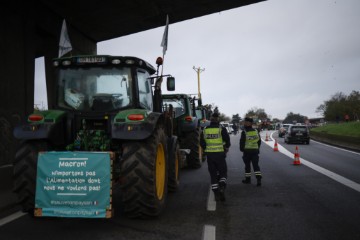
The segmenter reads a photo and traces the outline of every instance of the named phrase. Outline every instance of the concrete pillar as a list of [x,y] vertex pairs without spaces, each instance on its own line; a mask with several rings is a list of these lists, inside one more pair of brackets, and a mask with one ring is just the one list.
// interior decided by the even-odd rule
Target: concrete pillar
[[34,102],[34,61],[35,57],[34,40],[34,24],[33,18],[23,14],[9,13],[6,8],[1,8],[0,15],[1,28],[0,41],[0,106],[0,166],[12,163],[15,149],[16,141],[13,137],[13,127],[21,122],[24,117],[33,110]]

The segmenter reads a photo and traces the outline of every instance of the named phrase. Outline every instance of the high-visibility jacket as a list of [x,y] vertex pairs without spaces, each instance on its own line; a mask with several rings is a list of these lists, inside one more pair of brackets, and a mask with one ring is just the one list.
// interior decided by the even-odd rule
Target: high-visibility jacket
[[259,149],[259,147],[258,142],[260,138],[259,137],[257,129],[252,131],[246,131],[245,133],[246,137],[245,141],[245,145],[244,149],[247,150],[255,150]]
[[206,147],[205,152],[224,152],[223,141],[221,133],[222,130],[220,126],[219,128],[205,128],[204,131],[204,139],[206,143]]

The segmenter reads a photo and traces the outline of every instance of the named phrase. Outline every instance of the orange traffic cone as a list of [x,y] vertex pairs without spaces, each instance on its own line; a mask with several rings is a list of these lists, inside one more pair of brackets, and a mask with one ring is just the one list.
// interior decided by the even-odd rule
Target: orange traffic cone
[[278,147],[277,140],[275,140],[274,149],[273,147],[274,152],[278,152],[279,151]]
[[294,155],[294,159],[293,164],[296,165],[300,165],[300,156],[298,152],[298,147],[297,145],[295,151]]

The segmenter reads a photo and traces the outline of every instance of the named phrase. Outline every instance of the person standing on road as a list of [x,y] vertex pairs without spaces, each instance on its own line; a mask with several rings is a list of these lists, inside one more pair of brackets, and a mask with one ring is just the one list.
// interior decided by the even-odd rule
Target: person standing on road
[[219,116],[216,112],[212,115],[210,125],[204,128],[203,132],[201,134],[200,143],[207,157],[208,169],[210,174],[212,191],[214,192],[216,202],[217,200],[225,201],[225,192],[227,177],[227,173],[226,154],[228,151],[231,144],[229,135],[225,127],[221,127],[219,123]]
[[345,122],[349,122],[349,115],[347,114],[346,113],[344,117],[345,121]]
[[252,163],[254,173],[257,180],[257,186],[261,186],[261,181],[262,177],[259,165],[259,153],[261,143],[261,139],[259,134],[257,130],[252,127],[253,122],[253,118],[246,117],[244,123],[244,129],[241,134],[240,141],[240,151],[243,152],[243,159],[245,166],[245,179],[241,181],[245,184],[251,184],[251,165]]

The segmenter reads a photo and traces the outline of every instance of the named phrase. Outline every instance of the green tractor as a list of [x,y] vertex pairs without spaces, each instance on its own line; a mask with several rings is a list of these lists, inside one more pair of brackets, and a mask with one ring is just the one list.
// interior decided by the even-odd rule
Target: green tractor
[[178,137],[181,149],[189,149],[190,151],[187,155],[185,164],[181,167],[196,168],[200,168],[202,164],[203,159],[202,154],[202,150],[200,144],[200,130],[201,132],[200,122],[196,112],[196,105],[195,98],[193,98],[188,94],[163,94],[162,96],[164,107],[171,107],[173,114],[174,122],[173,130],[173,134]]
[[[210,125],[210,116],[211,114],[207,108],[203,105],[202,104],[202,99],[200,98],[195,98],[195,96],[192,100],[194,107],[195,105],[195,110],[197,118],[199,119],[199,123],[202,131],[205,127],[206,127]],[[197,100],[198,104],[196,105],[195,103]]]
[[[168,129],[172,124],[168,113],[163,111],[161,87],[162,81],[166,77],[168,91],[173,91],[175,87],[175,79],[169,75],[158,75],[159,67],[162,63],[162,58],[157,59],[157,70],[144,60],[134,57],[111,56],[105,55],[90,55],[58,58],[53,60],[53,64],[56,70],[56,105],[55,109],[43,111],[36,111],[28,117],[26,122],[14,129],[14,136],[22,142],[16,153],[14,165],[14,190],[22,207],[23,211],[31,213],[36,210],[35,203],[38,159],[42,152],[65,152],[78,153],[85,152],[96,158],[98,153],[111,153],[113,161],[111,171],[111,184],[119,184],[124,214],[131,218],[146,218],[160,215],[165,205],[168,191],[176,191],[179,183],[179,141]],[[77,199],[73,196],[60,200],[70,202]],[[88,200],[82,197],[81,201]]]
[[[195,98],[194,96],[193,101],[194,106],[196,101],[199,103],[196,106],[195,110],[197,118],[199,119],[199,124],[201,131],[201,133],[204,129],[206,127],[210,125],[210,118],[211,112],[203,105],[202,104],[202,99],[200,98]],[[201,155],[203,163],[205,161],[207,160],[206,155],[201,147]]]

